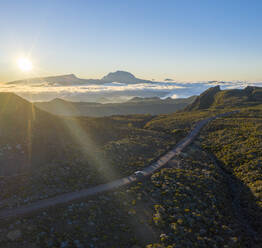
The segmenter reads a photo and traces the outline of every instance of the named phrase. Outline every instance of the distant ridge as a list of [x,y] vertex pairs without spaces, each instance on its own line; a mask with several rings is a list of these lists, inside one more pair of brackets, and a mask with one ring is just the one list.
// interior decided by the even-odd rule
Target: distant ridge
[[172,113],[183,108],[194,101],[195,96],[187,98],[175,99],[169,98],[165,99],[161,99],[158,97],[145,98],[135,97],[126,102],[120,103],[110,103],[104,104],[92,102],[72,102],[57,98],[51,101],[47,102],[36,102],[33,104],[39,108],[54,114],[72,116],[86,116],[99,117],[115,115],[145,114],[157,115],[158,114],[165,114]]
[[115,72],[111,72],[109,73],[101,79],[83,79],[79,78],[73,74],[70,74],[54,76],[42,77],[25,79],[23,80],[19,80],[6,83],[9,84],[39,84],[46,83],[49,85],[59,85],[63,86],[87,84],[98,84],[111,83],[115,82],[127,84],[149,83],[153,82],[149,80],[145,80],[137,78],[132,74],[128,72],[124,71],[117,71]]
[[81,79],[77,77],[73,74],[68,74],[64,75],[52,76],[44,77],[30,78],[22,80],[14,81],[6,83],[9,84],[33,84],[48,83],[49,85],[53,85],[57,84],[62,85],[67,85],[82,84],[86,82],[86,80],[85,79]]

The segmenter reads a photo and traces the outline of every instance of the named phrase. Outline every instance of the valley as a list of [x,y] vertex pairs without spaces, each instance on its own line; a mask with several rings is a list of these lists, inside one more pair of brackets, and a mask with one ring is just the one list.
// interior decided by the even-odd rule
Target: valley
[[118,103],[104,103],[104,104],[93,102],[72,102],[60,99],[55,99],[51,101],[47,102],[35,102],[34,105],[39,108],[48,112],[59,115],[70,116],[79,116],[102,117],[116,115],[121,115],[148,114],[152,115],[167,114],[173,113],[178,110],[182,109],[194,101],[196,97],[193,96],[188,98],[182,99],[173,99],[169,98],[163,99],[157,98],[159,97],[145,98],[135,97],[126,102]]

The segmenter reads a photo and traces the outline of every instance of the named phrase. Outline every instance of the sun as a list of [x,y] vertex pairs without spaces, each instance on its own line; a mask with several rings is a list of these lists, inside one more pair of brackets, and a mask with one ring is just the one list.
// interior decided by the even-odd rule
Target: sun
[[17,60],[17,64],[20,70],[24,72],[30,72],[32,69],[33,68],[32,63],[28,58],[20,58]]

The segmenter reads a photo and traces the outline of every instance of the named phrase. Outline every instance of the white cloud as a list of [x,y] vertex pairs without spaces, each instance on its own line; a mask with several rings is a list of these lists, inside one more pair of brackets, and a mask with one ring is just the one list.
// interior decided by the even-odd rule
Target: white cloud
[[120,99],[127,99],[136,96],[143,96],[147,97],[154,96],[178,98],[191,96],[199,94],[208,88],[215,85],[220,85],[222,89],[244,88],[249,85],[262,86],[262,82],[255,82],[237,81],[235,82],[197,82],[193,83],[179,82],[147,83],[137,84],[122,84],[117,82],[100,85],[63,86],[55,85],[51,85],[47,83],[43,83],[36,85],[25,85],[19,84],[15,85],[3,84],[0,87],[0,91],[5,92],[14,92],[30,100],[50,100],[58,97],[72,100],[93,101],[101,101],[100,98],[108,99],[108,101],[120,101]]

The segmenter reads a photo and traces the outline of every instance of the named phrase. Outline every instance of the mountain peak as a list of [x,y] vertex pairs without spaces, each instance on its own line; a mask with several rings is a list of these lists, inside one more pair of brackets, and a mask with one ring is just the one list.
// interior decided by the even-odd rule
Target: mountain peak
[[60,103],[58,102],[62,103],[67,102],[67,101],[61,98],[54,98],[54,99],[49,102],[51,102]]
[[209,108],[213,103],[215,99],[215,95],[219,92],[221,91],[220,86],[218,85],[214,87],[209,88],[201,94],[196,99],[193,103],[186,107],[186,110],[190,110],[205,109]]
[[137,81],[136,77],[132,74],[128,72],[124,71],[121,71],[119,70],[115,72],[111,72],[102,78],[102,81],[109,82],[114,82],[127,83],[131,83],[135,81]]

